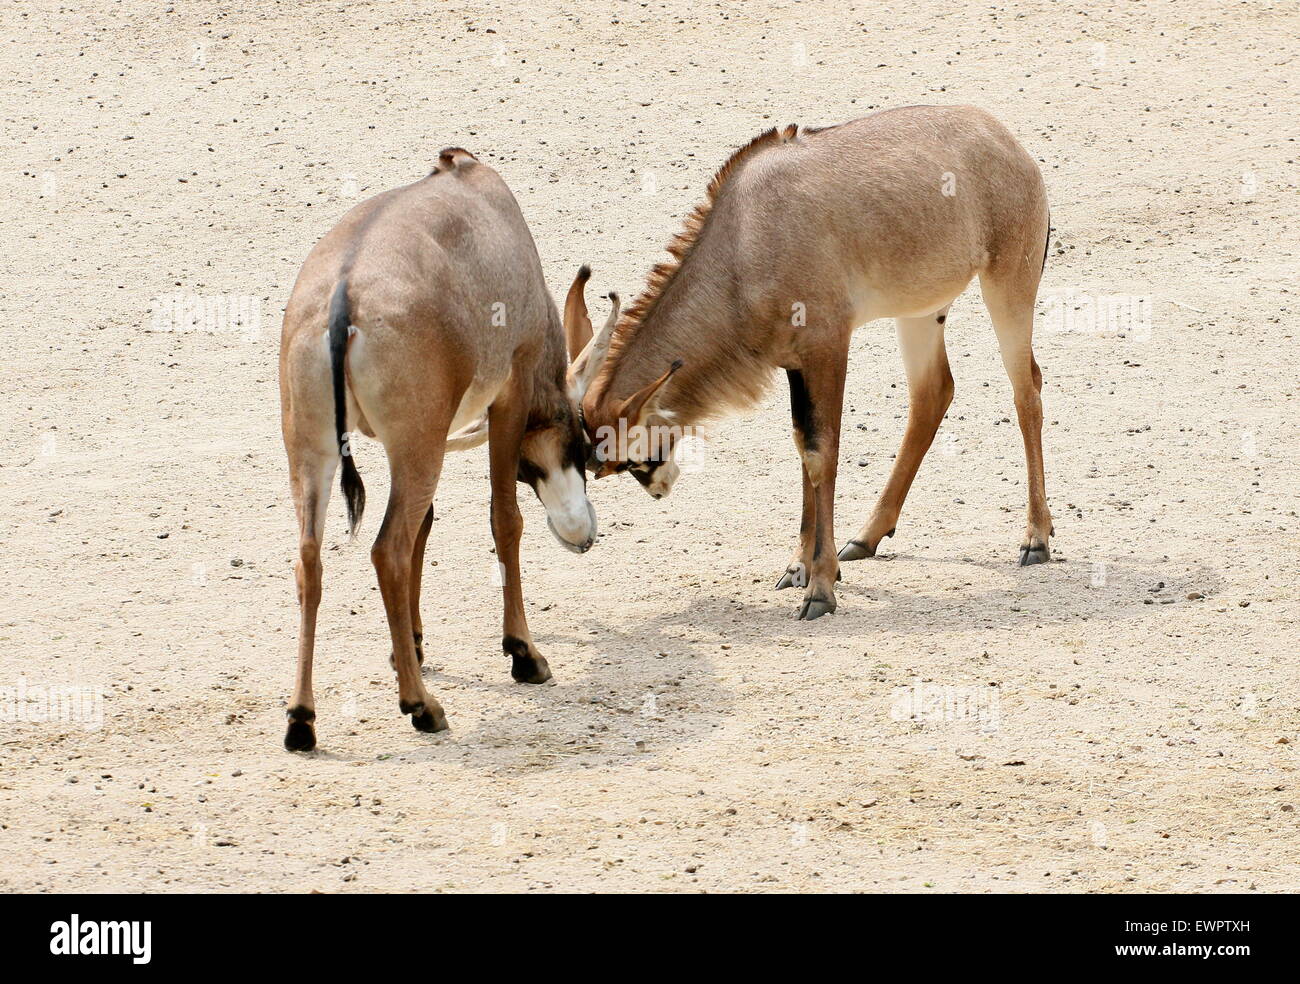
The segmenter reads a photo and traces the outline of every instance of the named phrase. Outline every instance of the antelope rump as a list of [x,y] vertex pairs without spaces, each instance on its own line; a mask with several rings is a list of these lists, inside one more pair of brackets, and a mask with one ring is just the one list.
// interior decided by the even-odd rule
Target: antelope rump
[[[530,485],[546,509],[548,526],[565,548],[584,553],[596,539],[596,515],[585,494],[585,444],[575,401],[587,376],[568,372],[561,320],[544,282],[538,252],[514,197],[496,172],[463,149],[448,148],[427,178],[360,203],[320,241],[305,261],[287,305],[281,342],[280,375],[283,432],[299,529],[299,556],[295,566],[301,618],[296,679],[284,745],[294,751],[315,747],[312,665],[322,574],[321,543],[331,483],[340,461],[350,529],[354,536],[364,507],[364,489],[351,453],[349,432],[354,428],[384,444],[392,480],[387,508],[371,554],[388,620],[401,709],[422,732],[447,728],[444,711],[422,682],[423,645],[420,598],[423,557],[433,518],[433,501],[445,453],[489,442],[492,529],[504,588],[503,649],[519,682],[542,683],[551,678],[549,666],[531,638],[524,611],[518,557],[523,522],[516,502],[516,480]],[[568,336],[586,346],[590,323],[569,326]]]

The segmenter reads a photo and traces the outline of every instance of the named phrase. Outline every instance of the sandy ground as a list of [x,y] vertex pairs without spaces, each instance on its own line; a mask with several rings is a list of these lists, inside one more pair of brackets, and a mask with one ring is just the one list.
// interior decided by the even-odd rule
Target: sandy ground
[[[1291,3],[958,4],[643,3],[571,14],[572,4],[282,3],[224,15],[198,4],[93,3],[79,10],[45,0],[4,7],[1,310],[7,452],[0,463],[6,586],[0,625],[0,887],[6,890],[1275,891],[1297,889],[1297,532],[1295,8]],[[442,482],[425,581],[426,676],[454,730],[425,737],[398,714],[383,613],[368,557],[387,488],[381,448],[363,440],[357,456],[373,502],[359,543],[344,541],[341,497],[333,497],[317,658],[320,752],[294,757],[280,747],[295,650],[294,525],[278,424],[277,355],[280,313],[305,252],[353,201],[423,175],[444,144],[464,144],[499,169],[521,201],[558,297],[581,261],[594,265],[593,291],[632,292],[731,149],[777,122],[831,123],[897,104],[960,102],[990,108],[1042,162],[1055,220],[1036,350],[1045,374],[1047,484],[1056,523],[1056,563],[1016,569],[1026,492],[1020,437],[988,320],[973,289],[954,306],[947,331],[958,395],[883,556],[846,567],[837,615],[801,624],[795,594],[771,589],[794,547],[800,486],[783,391],[717,429],[706,468],[655,503],[628,477],[591,486],[603,536],[585,558],[561,551],[530,496],[523,558],[531,625],[557,676],[548,687],[514,686],[501,653],[483,450],[451,460]],[[901,438],[907,398],[891,324],[873,323],[854,340],[837,517],[842,540],[865,520]],[[174,293],[257,312],[245,330],[207,313],[193,331],[171,318]],[[47,721],[50,686],[84,694],[70,720]]]

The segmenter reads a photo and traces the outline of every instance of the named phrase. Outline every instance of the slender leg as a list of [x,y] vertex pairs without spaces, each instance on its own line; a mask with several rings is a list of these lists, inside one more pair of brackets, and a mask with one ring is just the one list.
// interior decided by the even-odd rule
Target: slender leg
[[1050,558],[1050,537],[1054,531],[1045,491],[1044,463],[1041,439],[1042,419],[1041,389],[1042,375],[1032,351],[1033,313],[1037,276],[1029,286],[1013,277],[1009,282],[987,274],[981,277],[981,289],[995,329],[1005,369],[1012,385],[1015,406],[1025,451],[1028,486],[1027,524],[1019,555],[1019,566],[1026,566],[1047,562]]
[[798,618],[811,620],[836,610],[834,587],[839,571],[834,542],[834,495],[838,459],[839,437],[848,349],[848,328],[836,333],[814,352],[810,346],[811,358],[802,359],[803,368],[790,374],[792,402],[796,441],[813,494],[815,512],[808,582]]
[[399,685],[399,705],[403,714],[410,714],[416,730],[431,732],[445,730],[447,723],[441,705],[425,690],[416,655],[412,614],[411,562],[414,555],[415,537],[431,504],[442,462],[443,444],[439,441],[436,447],[412,451],[405,446],[387,447],[392,481],[387,511],[371,553],[389,623],[393,657]]
[[426,544],[434,517],[434,510],[431,504],[416,535],[411,562],[411,578],[410,582],[411,594],[410,606],[413,626],[413,636],[417,661],[422,667],[425,658],[423,649],[422,618],[420,612],[420,599],[424,557]]
[[[803,588],[807,586],[815,541],[816,511],[815,493],[806,468],[801,461],[800,468],[802,479],[802,506],[799,545],[794,556],[776,585],[777,591],[792,587]],[[799,445],[800,410],[806,401],[802,372],[788,369],[787,374],[790,386],[793,423],[796,445]]]
[[297,595],[300,608],[300,623],[294,692],[286,713],[288,720],[284,744],[290,751],[309,751],[316,747],[314,698],[312,684],[312,670],[317,614],[321,596],[322,574],[320,547],[325,515],[336,463],[332,458],[311,456],[308,461],[301,462],[292,450],[290,455],[294,496],[300,536],[299,556],[295,564]]
[[[526,621],[519,563],[519,546],[524,523],[517,504],[516,491],[519,456],[526,423],[529,395],[526,386],[520,386],[494,403],[489,411],[489,448],[491,491],[491,526],[502,575],[503,593],[503,651],[512,658],[511,676],[519,683],[543,684],[552,677],[547,661],[536,648]],[[528,379],[527,372],[519,377]]]
[[903,504],[920,465],[952,400],[954,387],[944,344],[944,326],[948,307],[925,318],[896,319],[899,343],[909,386],[909,416],[902,442],[890,475],[870,518],[855,537],[839,553],[840,560],[851,561],[874,556],[880,542],[884,537],[893,535]]

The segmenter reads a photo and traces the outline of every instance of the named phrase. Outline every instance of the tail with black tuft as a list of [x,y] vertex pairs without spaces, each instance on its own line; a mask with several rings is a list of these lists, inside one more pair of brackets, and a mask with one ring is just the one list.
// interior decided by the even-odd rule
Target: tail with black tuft
[[348,348],[350,321],[347,297],[347,283],[345,279],[339,282],[331,299],[329,311],[329,342],[337,440],[342,461],[341,487],[346,501],[349,535],[355,538],[365,507],[365,489],[353,458],[346,423],[345,360]]

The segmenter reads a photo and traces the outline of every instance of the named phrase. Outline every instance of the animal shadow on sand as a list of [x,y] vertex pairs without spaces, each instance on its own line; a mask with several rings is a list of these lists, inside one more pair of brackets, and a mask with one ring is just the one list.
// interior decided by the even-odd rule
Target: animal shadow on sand
[[[643,619],[613,623],[589,619],[573,631],[538,634],[538,643],[555,657],[556,683],[537,687],[428,672],[435,693],[439,679],[458,683],[457,693],[496,692],[505,697],[509,709],[472,723],[454,713],[460,697],[451,702],[455,743],[464,754],[464,767],[508,774],[544,769],[583,768],[714,738],[730,714],[734,696],[718,678],[718,660],[739,664],[782,643],[816,648],[820,639],[878,638],[887,634],[918,637],[957,632],[1003,633],[1018,644],[1026,631],[1049,626],[1085,630],[1092,621],[1167,618],[1192,590],[1210,599],[1223,583],[1216,568],[1171,571],[1168,565],[1130,560],[1048,565],[1024,569],[1000,563],[904,557],[886,562],[934,567],[943,595],[890,585],[897,578],[867,576],[880,561],[852,565],[842,585],[839,612],[814,624],[793,620],[787,592],[761,594],[758,583],[741,598],[703,589],[671,610]],[[446,757],[437,742],[402,756],[422,760]],[[987,584],[991,572],[999,582],[995,587],[969,587],[962,577]]]

